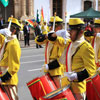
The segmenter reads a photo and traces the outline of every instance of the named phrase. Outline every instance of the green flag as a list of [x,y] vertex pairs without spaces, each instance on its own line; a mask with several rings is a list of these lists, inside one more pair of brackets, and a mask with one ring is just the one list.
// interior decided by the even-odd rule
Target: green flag
[[4,6],[5,7],[7,7],[9,2],[9,0],[0,0],[1,2]]
[[39,16],[38,11],[37,9],[36,21],[38,24],[39,22]]

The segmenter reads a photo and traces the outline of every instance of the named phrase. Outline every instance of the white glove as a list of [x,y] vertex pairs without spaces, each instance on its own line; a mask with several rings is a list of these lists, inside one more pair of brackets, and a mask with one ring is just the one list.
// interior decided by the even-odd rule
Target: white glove
[[96,70],[99,71],[100,71],[100,67]]
[[42,66],[42,70],[46,69],[47,71],[49,68],[48,64],[45,64]]
[[68,77],[69,81],[72,81],[77,79],[77,73],[73,72],[68,72],[64,73],[65,74],[63,75]]
[[45,64],[45,69],[48,70],[49,68],[48,64]]
[[100,37],[100,33],[97,33],[96,36],[99,37]]
[[6,37],[11,36],[11,31],[9,29],[5,28],[3,29],[1,29],[0,32],[2,34],[6,36]]
[[50,34],[55,33],[55,31],[52,31],[48,32],[47,36]]
[[70,36],[68,32],[65,30],[64,29],[56,31],[56,35],[64,38],[65,40],[65,38],[69,38]]

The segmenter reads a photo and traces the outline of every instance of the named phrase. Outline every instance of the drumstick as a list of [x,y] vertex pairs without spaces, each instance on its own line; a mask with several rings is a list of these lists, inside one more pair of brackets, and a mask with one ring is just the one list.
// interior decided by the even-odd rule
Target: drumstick
[[41,71],[43,69],[41,68],[37,68],[39,69],[34,69],[28,70],[29,72],[32,71]]
[[53,27],[53,32],[55,29],[55,23],[56,11],[54,15]]
[[65,30],[67,30],[67,12],[65,12]]

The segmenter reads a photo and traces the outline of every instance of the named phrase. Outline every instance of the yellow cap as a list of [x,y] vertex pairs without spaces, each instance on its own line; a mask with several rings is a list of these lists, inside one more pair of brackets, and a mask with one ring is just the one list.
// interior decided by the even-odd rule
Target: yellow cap
[[8,20],[9,23],[12,18],[12,23],[17,24],[20,28],[21,26],[21,25],[17,19],[15,18],[9,17]]
[[[62,20],[59,16],[55,16],[55,22],[63,22],[63,18]],[[50,19],[50,22],[54,22],[54,17],[53,15]]]
[[0,51],[4,43],[5,38],[1,33],[0,36]]
[[77,25],[84,24],[84,22],[79,18],[72,18],[70,19],[69,20],[69,25]]
[[96,19],[95,21],[94,19],[94,24],[100,24],[100,19]]

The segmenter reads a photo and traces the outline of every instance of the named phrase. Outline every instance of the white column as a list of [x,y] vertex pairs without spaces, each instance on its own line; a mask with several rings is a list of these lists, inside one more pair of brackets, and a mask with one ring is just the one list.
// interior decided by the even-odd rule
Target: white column
[[29,6],[28,4],[29,9],[28,7],[29,16],[33,16],[33,0],[28,0],[28,1]]
[[49,0],[50,6],[50,16],[53,16],[53,0]]
[[19,7],[19,1],[17,1],[15,0],[14,3],[14,17],[18,18],[19,17],[19,13],[20,9],[19,10],[20,5]]
[[26,16],[26,0],[21,0],[22,2],[21,1],[22,7],[21,5],[22,11],[22,16]]
[[62,17],[65,23],[65,12],[67,12],[67,0],[63,0],[63,1],[62,5],[63,3],[62,8],[63,6],[62,11]]

